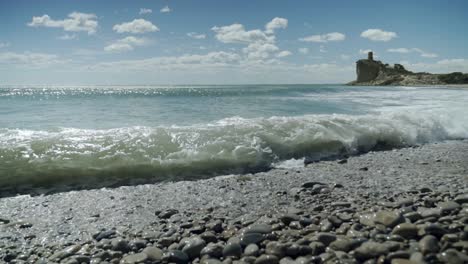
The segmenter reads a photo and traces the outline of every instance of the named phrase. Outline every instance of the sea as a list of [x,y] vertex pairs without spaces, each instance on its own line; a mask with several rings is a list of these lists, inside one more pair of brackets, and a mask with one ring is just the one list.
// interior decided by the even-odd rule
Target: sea
[[0,86],[0,190],[20,190],[24,188],[47,188],[57,186],[88,186],[105,187],[132,184],[201,179],[219,175],[253,173],[276,168],[302,166],[308,162],[360,154],[372,151],[413,146],[447,140],[462,140],[468,138],[468,89],[444,87],[365,87],[321,84],[317,85],[193,85],[167,86]]

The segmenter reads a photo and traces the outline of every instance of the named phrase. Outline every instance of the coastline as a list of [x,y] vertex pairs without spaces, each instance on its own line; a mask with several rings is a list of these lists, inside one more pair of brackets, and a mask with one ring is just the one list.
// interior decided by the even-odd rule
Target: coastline
[[[215,258],[224,256],[224,261],[241,258],[246,262],[271,263],[284,259],[335,260],[363,261],[369,259],[424,259],[428,257],[466,261],[466,240],[468,232],[464,223],[468,216],[468,204],[461,198],[468,193],[468,140],[443,142],[389,151],[372,152],[343,160],[314,163],[302,168],[278,169],[252,175],[231,175],[202,180],[118,187],[114,189],[80,190],[33,197],[25,195],[0,199],[0,259],[42,263],[61,262],[74,263],[104,263],[110,261],[125,263],[158,263],[162,261],[177,261],[181,263],[200,258],[207,263],[216,263]],[[389,217],[412,223],[418,234],[413,237],[385,237],[395,231],[395,223],[385,224],[366,221],[361,216],[374,211],[388,213]],[[429,255],[421,249],[410,248],[409,244],[432,234],[426,227],[437,223],[444,232],[435,236],[439,241],[437,253]],[[256,232],[246,238],[244,229],[255,223],[264,223],[268,230]],[[302,254],[277,253],[280,244],[287,248],[304,245]],[[248,255],[242,242],[248,239],[258,246],[257,255]],[[338,248],[330,242],[350,239],[356,243],[352,247]],[[376,255],[372,255],[366,247],[380,248]],[[451,203],[452,207],[442,207],[442,202]],[[419,215],[417,220],[407,214]],[[225,253],[233,248],[235,254]],[[270,262],[260,262],[270,258]],[[392,256],[395,251],[401,254]]]

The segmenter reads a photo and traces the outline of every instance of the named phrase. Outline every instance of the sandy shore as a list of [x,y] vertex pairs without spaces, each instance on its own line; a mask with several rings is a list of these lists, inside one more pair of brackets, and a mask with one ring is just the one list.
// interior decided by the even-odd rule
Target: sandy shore
[[150,263],[171,262],[230,263],[239,259],[244,263],[314,263],[340,261],[344,263],[358,263],[366,261],[370,263],[410,263],[433,262],[462,263],[467,260],[468,239],[468,141],[450,141],[441,143],[424,145],[420,147],[369,153],[344,160],[314,163],[302,168],[278,169],[253,175],[228,175],[205,180],[121,187],[113,189],[83,190],[31,197],[27,195],[0,199],[0,261],[16,263]]

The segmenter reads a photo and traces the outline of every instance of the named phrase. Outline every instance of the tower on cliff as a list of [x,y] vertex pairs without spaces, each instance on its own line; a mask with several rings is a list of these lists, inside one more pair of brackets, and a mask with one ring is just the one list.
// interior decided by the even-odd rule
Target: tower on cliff
[[370,51],[368,53],[368,60],[373,61],[373,53],[374,52]]

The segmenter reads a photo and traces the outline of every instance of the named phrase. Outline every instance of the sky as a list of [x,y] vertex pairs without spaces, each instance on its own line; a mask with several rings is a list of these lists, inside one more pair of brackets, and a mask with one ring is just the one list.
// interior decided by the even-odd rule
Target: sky
[[437,73],[459,71],[468,72],[468,1],[462,0],[391,1],[299,0],[294,1],[256,0],[249,1],[229,0],[202,0],[198,1],[176,0],[110,0],[106,1],[76,0],[13,0],[0,0],[0,16],[3,21],[0,27],[0,85],[118,85],[187,84],[232,84],[341,83],[355,79],[355,61],[366,57],[367,51],[372,50],[376,59],[392,64],[401,63],[411,71],[424,71]]

